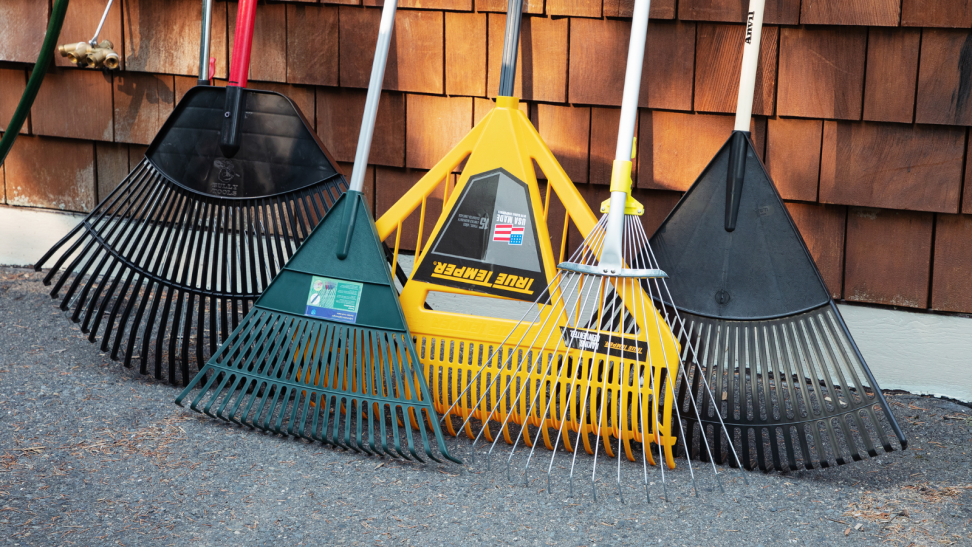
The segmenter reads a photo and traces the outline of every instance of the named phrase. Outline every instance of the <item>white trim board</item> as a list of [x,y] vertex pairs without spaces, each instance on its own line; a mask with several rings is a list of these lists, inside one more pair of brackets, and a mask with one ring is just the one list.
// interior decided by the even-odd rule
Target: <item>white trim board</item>
[[[895,310],[839,303],[839,308],[854,338],[880,386],[885,389],[898,389],[916,393],[943,396],[972,403],[972,318]],[[84,217],[80,214],[12,207],[0,207],[0,265],[30,266]],[[443,300],[439,305],[448,310],[462,312],[464,308],[459,301]],[[502,301],[490,299],[492,303],[503,305]],[[490,311],[504,315],[499,309]],[[408,262],[402,266],[410,270]]]
[[858,305],[838,304],[842,315],[868,365],[882,389],[898,389],[916,393],[947,397],[972,403],[972,318],[886,309]]
[[[0,207],[0,264],[16,266],[31,266],[48,250],[84,218],[84,214],[18,207]],[[61,253],[51,258],[57,259]]]

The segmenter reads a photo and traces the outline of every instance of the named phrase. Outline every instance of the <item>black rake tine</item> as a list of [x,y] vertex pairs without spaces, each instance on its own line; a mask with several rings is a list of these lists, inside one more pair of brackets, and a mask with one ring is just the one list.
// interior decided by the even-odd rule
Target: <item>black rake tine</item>
[[[65,260],[74,253],[81,242],[90,237],[91,225],[88,221],[94,214],[100,210],[96,223],[100,222],[103,217],[107,214],[110,209],[109,207],[97,209],[90,214],[80,223],[75,227],[37,261],[35,268],[39,270],[41,265],[49,260],[51,256],[67,242],[84,228],[86,233],[76,240],[58,259],[51,267],[44,279],[44,284],[49,285],[52,278],[60,269]],[[111,204],[112,206],[121,196],[120,191],[129,189],[123,182],[109,194],[109,198],[119,193],[114,199]],[[133,183],[137,188],[141,183],[141,179]],[[56,291],[52,291],[52,296],[56,295]],[[140,177],[144,176],[144,173],[139,173]]]

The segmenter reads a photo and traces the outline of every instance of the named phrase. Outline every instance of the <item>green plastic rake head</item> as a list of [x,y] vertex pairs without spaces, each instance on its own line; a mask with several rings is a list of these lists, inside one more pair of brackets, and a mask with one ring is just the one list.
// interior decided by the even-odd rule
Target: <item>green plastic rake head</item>
[[[176,400],[179,405],[196,389],[189,407],[210,416],[267,431],[294,436],[367,453],[424,461],[415,448],[415,435],[420,436],[425,455],[440,462],[429,443],[429,430],[434,434],[438,450],[442,457],[461,464],[447,452],[430,396],[373,221],[366,208],[360,192],[347,191],[257,301],[256,305]],[[340,252],[349,252],[344,260],[335,258]]]

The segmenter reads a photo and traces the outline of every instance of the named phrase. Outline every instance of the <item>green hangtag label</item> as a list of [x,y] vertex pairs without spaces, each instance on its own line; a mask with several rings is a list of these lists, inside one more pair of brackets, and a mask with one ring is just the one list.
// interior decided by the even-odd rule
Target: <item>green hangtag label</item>
[[358,313],[363,285],[359,283],[322,277],[312,276],[305,315],[323,319],[351,323],[355,323]]

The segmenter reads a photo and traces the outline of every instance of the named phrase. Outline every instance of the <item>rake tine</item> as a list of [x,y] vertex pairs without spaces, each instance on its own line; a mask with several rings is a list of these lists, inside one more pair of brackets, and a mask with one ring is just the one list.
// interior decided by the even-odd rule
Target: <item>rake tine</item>
[[84,234],[68,247],[51,267],[48,273],[43,280],[45,286],[49,285],[52,278],[60,269],[66,259],[75,252],[80,243],[90,236],[91,219],[98,215],[94,220],[95,224],[100,223],[103,218],[131,187],[139,188],[143,182],[146,171],[146,162],[141,162],[116,188],[112,190],[106,198],[80,223],[73,228],[43,255],[36,263],[35,269],[40,270],[39,266],[47,262],[54,254],[58,250],[83,230],[85,230]]
[[[129,282],[133,275],[134,270],[126,264],[122,264],[120,257],[116,256],[110,271],[119,265],[123,265],[122,271],[115,275],[107,293],[103,294],[101,304],[95,317],[94,324],[91,328],[88,340],[94,342],[103,316],[110,300],[122,277],[125,277],[125,284],[112,309],[110,319],[105,329],[105,336],[100,348],[103,352],[108,350],[108,340],[111,335],[112,327],[116,313],[121,302],[128,290]],[[142,224],[138,229],[131,229],[128,238],[123,245],[128,246],[133,234],[143,232],[146,225]],[[140,202],[142,197],[130,201],[126,211],[130,210],[136,201]],[[138,196],[142,195],[147,185],[143,185],[139,192]],[[85,323],[82,327],[82,331],[87,325],[89,318],[85,317]],[[141,256],[141,251],[135,260],[136,264]],[[103,293],[100,286],[96,294]]]

